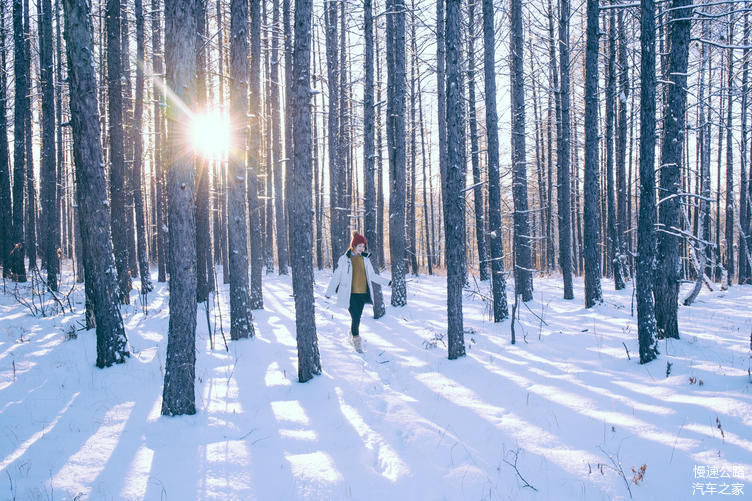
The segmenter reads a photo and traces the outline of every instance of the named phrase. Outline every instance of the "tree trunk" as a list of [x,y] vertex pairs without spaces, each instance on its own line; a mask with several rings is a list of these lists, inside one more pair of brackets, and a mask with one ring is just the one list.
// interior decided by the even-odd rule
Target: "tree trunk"
[[[743,55],[742,89],[741,94],[741,126],[740,179],[739,232],[738,282],[742,284],[752,282],[752,271],[746,255],[750,252],[749,245],[749,220],[750,216],[749,193],[747,170],[747,121],[749,61],[748,62],[749,51],[748,47],[749,41],[749,27],[748,12],[744,11],[744,18],[743,45],[745,49]],[[749,2],[745,2],[745,6],[749,9]]]
[[100,137],[98,106],[96,98],[97,81],[94,70],[93,33],[89,3],[81,0],[63,0],[71,116],[73,136],[73,150],[76,170],[78,209],[86,270],[87,296],[91,301],[96,320],[97,352],[96,366],[102,368],[117,363],[123,363],[128,356],[127,341],[119,308],[117,279],[114,270],[113,251],[110,233],[110,215],[108,206],[102,203],[102,197],[106,195],[106,183],[104,175]]
[[24,247],[24,191],[26,179],[25,166],[25,97],[28,92],[28,82],[26,78],[23,20],[23,8],[21,0],[13,0],[13,7],[12,11],[14,40],[14,73],[15,79],[14,126],[13,197],[13,213],[12,234],[10,248],[11,271],[14,279],[18,282],[26,282],[25,252]]
[[417,125],[416,99],[417,61],[417,51],[414,0],[411,12],[411,52],[410,101],[410,160],[409,164],[410,174],[407,196],[407,255],[411,272],[415,277],[418,273],[416,222],[416,189],[417,143],[416,139]]
[[638,322],[638,338],[641,365],[647,363],[657,358],[656,325],[655,310],[653,294],[653,280],[655,264],[656,244],[655,224],[656,218],[655,182],[655,104],[656,100],[655,47],[655,9],[654,0],[641,0],[641,15],[640,19],[641,43],[640,156],[640,198],[638,228],[638,249],[636,277],[636,291]]
[[292,171],[293,179],[290,204],[291,212],[290,216],[291,228],[296,239],[295,245],[291,247],[292,272],[296,314],[296,333],[298,352],[298,378],[300,382],[305,382],[322,373],[315,324],[313,286],[313,269],[311,251],[313,244],[313,230],[311,213],[312,201],[312,182],[311,123],[310,104],[311,100],[310,83],[310,55],[312,0],[295,0],[295,20],[294,47],[292,71],[294,127],[295,154]]
[[623,12],[619,11],[617,20],[619,41],[617,70],[619,78],[619,89],[617,105],[618,124],[616,134],[616,149],[615,153],[616,169],[616,242],[618,246],[615,255],[614,268],[618,268],[623,282],[625,278],[627,266],[627,246],[625,240],[630,237],[625,235],[631,215],[627,210],[626,161],[627,133],[627,98],[629,94],[629,85],[626,32],[624,24]]
[[123,127],[121,52],[120,20],[121,14],[120,0],[107,0],[106,28],[107,32],[107,69],[110,157],[111,228],[119,286],[119,299],[122,304],[130,304],[129,294],[131,287],[131,280],[128,263],[128,236],[126,210],[126,190]]
[[405,277],[405,198],[406,165],[405,150],[405,89],[406,72],[405,49],[405,0],[387,0],[387,58],[388,64],[387,131],[390,177],[389,231],[392,284],[391,306],[404,306],[408,303]]
[[463,187],[464,129],[464,114],[460,91],[462,64],[461,66],[460,0],[446,0],[446,67],[447,103],[446,107],[447,139],[447,159],[446,170],[442,185],[444,205],[446,245],[447,281],[448,359],[455,359],[465,355],[462,303],[462,291],[464,280],[464,268],[462,252],[464,248],[464,200]]
[[[5,25],[0,31],[0,55],[2,67],[0,74],[0,120],[0,213],[6,215],[0,219],[0,264],[3,269],[3,278],[8,278],[12,276],[11,263],[11,250],[13,229],[9,149],[7,133],[7,92],[6,49]],[[6,9],[6,2],[0,2],[0,19],[5,19]]]
[[[146,222],[142,184],[143,135],[142,130],[143,117],[144,71],[142,64],[137,63],[133,129],[134,154],[133,163],[133,186],[137,239],[137,253],[139,269],[139,274],[141,281],[141,294],[145,296],[152,289],[147,252],[147,245]],[[136,41],[137,45],[137,61],[144,61],[145,49],[145,42],[143,8],[142,0],[135,0]]]
[[163,166],[163,154],[164,120],[162,114],[162,109],[164,105],[164,97],[162,92],[163,72],[164,71],[161,39],[160,6],[159,0],[151,0],[152,13],[152,54],[154,78],[152,84],[152,90],[154,102],[153,112],[154,124],[154,175],[156,183],[156,224],[158,251],[158,282],[165,282],[167,273],[167,254],[166,249],[167,245],[166,224]]
[[[728,70],[727,74],[728,80],[727,94],[728,98],[727,104],[726,137],[726,166],[725,215],[725,265],[726,269],[727,285],[731,286],[735,272],[734,253],[734,189],[733,140],[733,110],[734,82],[735,75],[734,70],[734,58],[733,49],[728,50]],[[734,12],[730,13],[728,44],[733,46],[734,20]]]
[[330,195],[330,236],[332,263],[332,267],[336,266],[336,257],[342,253],[346,245],[342,237],[343,229],[341,223],[341,196],[339,179],[342,175],[340,167],[341,158],[339,156],[339,115],[338,111],[339,101],[337,44],[337,20],[336,1],[329,0],[326,9],[326,51],[328,86],[328,142]]
[[58,251],[60,244],[60,235],[57,187],[55,131],[55,119],[54,78],[52,34],[52,7],[51,0],[41,0],[42,16],[39,29],[40,35],[40,75],[42,95],[42,131],[41,164],[42,199],[44,216],[45,228],[44,227],[47,273],[47,284],[52,291],[58,291],[58,282],[59,264]]
[[557,130],[557,193],[559,244],[559,260],[562,272],[564,293],[564,299],[573,299],[572,266],[572,235],[571,212],[570,147],[570,72],[569,29],[570,7],[569,0],[560,0],[559,15],[559,36],[558,41],[559,51],[560,86],[559,95],[560,113],[556,114],[559,118]]
[[598,55],[599,47],[598,38],[599,4],[598,0],[587,0],[587,25],[585,95],[585,158],[584,207],[584,230],[583,234],[585,270],[585,307],[589,308],[603,301],[600,278],[600,203],[598,141]]
[[[200,154],[195,156],[196,176],[196,195],[195,204],[196,238],[196,302],[207,302],[209,293],[208,278],[212,265],[208,258],[210,246],[209,205],[209,160],[204,156]],[[196,18],[197,25],[196,42],[196,109],[199,114],[205,113],[207,97],[206,92],[207,65],[206,44],[206,0],[196,0]]]
[[498,123],[496,104],[494,8],[493,0],[483,0],[484,67],[484,76],[487,138],[488,148],[488,185],[490,248],[493,309],[494,322],[500,322],[509,316],[507,303],[506,288],[506,280],[504,270],[503,235],[501,212],[499,158]]
[[27,86],[27,92],[24,96],[24,126],[25,132],[24,139],[26,172],[26,205],[25,230],[24,235],[26,239],[24,247],[28,260],[28,265],[30,270],[37,268],[37,232],[36,228],[37,208],[32,140],[33,136],[32,116],[33,112],[32,105],[33,85],[34,81],[31,76],[32,63],[29,0],[24,0],[23,14],[24,48],[24,69]]
[[[170,313],[162,408],[161,414],[169,416],[195,413],[195,371],[196,285],[196,230],[194,208],[195,187],[194,182],[194,157],[186,152],[191,147],[183,141],[180,132],[189,119],[188,114],[176,106],[168,116],[168,142],[169,160],[168,169],[169,271],[169,305]],[[196,101],[196,26],[197,0],[165,0],[165,55],[167,87],[175,93],[174,98],[192,108]]]
[[680,237],[676,234],[681,231],[680,213],[682,200],[681,171],[685,129],[685,116],[687,73],[692,10],[691,0],[674,0],[670,13],[671,39],[670,58],[667,75],[670,82],[663,126],[664,136],[661,152],[660,196],[661,200],[659,213],[661,230],[658,234],[658,245],[657,266],[655,276],[655,313],[658,338],[679,338],[677,313],[680,274]]
[[[364,69],[365,73],[363,115],[364,123],[364,144],[363,148],[364,162],[364,184],[365,190],[364,207],[365,211],[364,218],[365,237],[371,245],[371,253],[378,243],[376,223],[376,213],[375,166],[375,146],[374,142],[375,130],[374,123],[375,119],[374,98],[374,33],[372,6],[372,0],[364,0],[364,9],[365,50]],[[374,318],[379,318],[385,314],[381,285],[372,284]],[[378,265],[371,260],[375,270],[379,269]]]
[[248,134],[248,54],[248,0],[231,0],[230,68],[231,80],[230,96],[231,130],[239,131],[233,142],[234,147],[229,159],[227,180],[228,214],[227,220],[228,230],[228,249],[230,272],[230,287],[231,339],[236,340],[254,335],[249,298],[247,233],[246,192],[246,173],[245,156],[247,152]]
[[260,83],[261,65],[261,49],[260,38],[261,30],[260,7],[260,0],[250,0],[251,57],[250,62],[250,97],[248,119],[244,122],[249,127],[247,157],[247,188],[250,234],[251,267],[250,280],[250,309],[263,309],[263,301],[262,278],[264,243],[262,229],[262,205],[258,199],[258,180],[261,151],[261,108],[260,103],[261,87]]
[[478,139],[475,88],[475,24],[476,20],[475,11],[475,2],[468,3],[469,29],[467,36],[468,47],[467,51],[468,67],[467,75],[468,83],[468,95],[469,119],[471,146],[471,155],[475,217],[476,241],[478,253],[479,271],[480,280],[485,281],[489,280],[488,265],[488,256],[486,248],[486,237],[484,211],[483,188],[480,175],[480,157]]
[[512,159],[514,212],[513,219],[514,223],[515,281],[515,294],[520,294],[525,302],[530,301],[533,297],[533,284],[530,245],[531,245],[528,212],[528,201],[526,172],[527,166],[525,148],[525,109],[523,55],[524,47],[522,24],[522,0],[512,0],[510,7],[511,37],[510,48],[512,136]]
[[289,266],[286,215],[284,210],[283,175],[285,162],[282,156],[281,118],[280,99],[279,62],[279,38],[277,34],[279,30],[279,0],[274,0],[272,8],[273,10],[272,23],[274,27],[271,44],[271,92],[270,96],[272,119],[272,145],[274,192],[274,201],[276,224],[276,241],[279,275],[287,275]]
[[381,60],[379,48],[378,23],[374,27],[374,39],[376,67],[376,137],[376,159],[377,163],[376,168],[377,172],[376,187],[376,239],[378,269],[385,269],[384,230],[384,203],[383,174],[383,156],[382,111],[381,95],[382,85]]
[[607,159],[606,163],[607,177],[606,193],[607,203],[609,245],[606,252],[610,259],[615,289],[620,290],[625,288],[620,257],[620,233],[618,225],[614,192],[615,187],[614,170],[614,126],[617,116],[615,111],[616,87],[616,18],[612,9],[609,16],[609,40],[608,83],[606,95],[606,139]]

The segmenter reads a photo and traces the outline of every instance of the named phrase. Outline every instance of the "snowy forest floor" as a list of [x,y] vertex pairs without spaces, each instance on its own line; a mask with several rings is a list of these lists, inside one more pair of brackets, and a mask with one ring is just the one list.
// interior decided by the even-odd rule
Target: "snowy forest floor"
[[[387,307],[387,316],[375,321],[367,305],[361,327],[366,353],[356,354],[347,340],[349,314],[322,296],[331,273],[316,273],[316,319],[323,374],[306,384],[298,384],[293,300],[290,277],[264,277],[265,310],[255,311],[256,338],[231,342],[227,353],[219,333],[211,351],[203,304],[198,309],[196,385],[197,415],[172,418],[159,416],[169,315],[167,284],[158,284],[148,298],[147,316],[135,290],[123,312],[132,355],[125,365],[95,369],[96,347],[94,331],[80,331],[73,340],[67,334],[82,321],[82,286],[72,294],[77,313],[36,318],[14,298],[10,282],[0,297],[0,499],[118,499],[185,500],[193,499],[428,500],[538,500],[691,499],[715,485],[713,494],[752,497],[752,397],[749,371],[752,324],[752,286],[735,286],[724,292],[703,290],[694,306],[679,308],[681,340],[661,341],[659,360],[639,366],[635,317],[631,315],[632,284],[618,293],[604,280],[605,303],[587,311],[582,304],[582,280],[575,280],[575,301],[563,301],[560,278],[537,278],[534,301],[520,307],[516,345],[510,345],[510,321],[492,324],[483,298],[467,290],[464,300],[467,357],[449,362],[445,347],[446,306],[445,277],[409,277],[407,307]],[[229,338],[228,287],[221,287],[220,300],[224,330]],[[488,282],[480,284],[480,293],[488,295]]]

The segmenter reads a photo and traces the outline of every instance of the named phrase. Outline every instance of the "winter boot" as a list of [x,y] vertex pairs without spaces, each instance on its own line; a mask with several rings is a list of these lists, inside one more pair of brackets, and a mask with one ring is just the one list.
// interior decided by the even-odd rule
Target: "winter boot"
[[353,346],[358,353],[363,353],[362,345],[360,336],[359,335],[357,336],[351,336]]

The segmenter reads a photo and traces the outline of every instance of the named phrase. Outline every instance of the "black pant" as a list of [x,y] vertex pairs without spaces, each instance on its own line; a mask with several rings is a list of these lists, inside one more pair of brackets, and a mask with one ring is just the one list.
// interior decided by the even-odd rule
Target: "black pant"
[[351,316],[351,333],[354,337],[359,335],[359,326],[363,308],[366,303],[370,302],[370,298],[368,293],[351,293],[350,300],[350,305],[348,309]]

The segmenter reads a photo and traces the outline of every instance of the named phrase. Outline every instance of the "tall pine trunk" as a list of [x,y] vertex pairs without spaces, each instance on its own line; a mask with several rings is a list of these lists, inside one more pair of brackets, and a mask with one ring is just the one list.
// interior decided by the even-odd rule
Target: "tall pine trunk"
[[286,223],[286,215],[284,209],[283,177],[285,162],[282,156],[281,117],[280,100],[279,65],[279,0],[274,0],[272,6],[273,11],[272,22],[274,29],[271,42],[271,62],[270,66],[271,74],[271,91],[270,95],[272,119],[272,155],[273,163],[272,167],[274,188],[274,203],[276,226],[276,240],[279,275],[288,275],[288,235]]
[[121,35],[120,37],[121,11],[120,0],[107,0],[106,17],[107,43],[107,72],[110,156],[111,229],[119,284],[119,299],[122,304],[130,304],[129,293],[131,289],[131,280],[128,262],[128,236],[126,210],[126,189],[123,126]]
[[44,229],[48,287],[55,292],[58,288],[60,234],[58,202],[55,133],[55,114],[54,79],[52,32],[52,5],[51,0],[41,0],[42,16],[39,29],[40,33],[40,75],[42,95],[42,132],[41,165],[42,199],[45,225]]
[[627,212],[626,158],[627,148],[627,115],[628,111],[627,100],[630,90],[630,85],[628,73],[627,46],[623,12],[619,11],[617,20],[619,45],[618,50],[618,61],[617,65],[619,80],[619,87],[617,104],[618,116],[617,120],[615,161],[616,163],[616,240],[619,245],[615,255],[614,266],[619,268],[623,282],[627,273],[627,245],[626,241],[632,237],[625,234],[629,226],[631,214]]
[[484,211],[483,188],[480,173],[480,158],[476,108],[475,85],[475,2],[470,2],[468,6],[469,28],[467,35],[467,47],[468,70],[467,69],[469,119],[471,146],[471,155],[475,217],[476,241],[478,253],[479,270],[480,280],[485,281],[489,280],[488,267],[488,257],[486,247],[486,237]]
[[24,191],[26,178],[25,167],[25,107],[25,97],[28,92],[28,83],[26,79],[23,19],[23,5],[21,0],[13,0],[12,16],[13,20],[14,48],[14,73],[15,79],[14,118],[13,201],[13,217],[10,256],[12,276],[17,282],[26,282],[26,275],[24,241]]
[[[0,61],[2,65],[0,73],[0,212],[6,216],[0,219],[0,265],[3,269],[2,276],[8,279],[11,275],[11,250],[13,226],[10,171],[10,163],[7,130],[8,126],[7,117],[7,82],[6,59],[6,34],[5,23],[0,28]],[[0,5],[0,19],[5,19],[6,9],[6,2],[2,1]]]
[[[187,113],[176,106],[168,115],[168,174],[167,178],[169,234],[169,306],[170,312],[162,407],[161,414],[169,416],[195,413],[195,383],[196,274],[196,230],[194,208],[195,187],[194,180],[194,159],[192,154],[186,154],[186,150],[190,150],[190,145],[185,143],[180,132],[190,119]],[[165,0],[165,55],[167,87],[175,93],[174,98],[192,108],[196,101],[196,26],[197,0]]]
[[573,299],[572,266],[572,238],[571,207],[570,152],[570,67],[569,32],[570,5],[569,0],[560,0],[559,13],[559,35],[558,39],[560,80],[559,100],[560,110],[557,131],[557,193],[559,244],[559,259],[563,280],[563,299]]
[[489,219],[491,271],[494,322],[500,322],[509,316],[507,303],[506,288],[506,280],[504,272],[503,236],[501,213],[498,130],[498,119],[496,105],[495,40],[494,8],[493,0],[483,0],[484,67],[485,102],[488,151],[487,155],[488,177]]
[[[733,127],[733,109],[735,72],[734,67],[734,51],[730,47],[728,51],[727,92],[727,117],[725,125],[726,131],[726,177],[725,200],[725,257],[724,262],[727,274],[727,285],[731,286],[735,272],[734,253],[734,217],[735,207],[733,150],[734,152]],[[729,46],[733,46],[734,22],[734,13],[730,12],[729,16],[728,41]]]
[[510,7],[511,37],[510,48],[512,137],[512,159],[514,215],[514,244],[515,262],[514,266],[515,286],[515,294],[520,294],[524,302],[530,301],[533,297],[533,289],[530,229],[529,225],[527,183],[526,172],[527,168],[525,140],[525,110],[523,53],[524,49],[522,11],[522,0],[512,0]]
[[[141,284],[141,294],[145,295],[152,290],[147,252],[146,216],[144,202],[142,166],[143,162],[143,134],[142,130],[143,116],[144,84],[144,73],[143,64],[137,64],[136,71],[134,114],[133,129],[134,156],[133,161],[133,175],[134,183],[133,187],[137,244],[137,254]],[[145,41],[143,7],[142,0],[135,0],[134,6],[136,27],[137,61],[144,61],[145,51]]]
[[655,105],[656,101],[655,44],[655,7],[654,0],[641,0],[641,16],[640,21],[641,41],[640,144],[640,202],[639,209],[636,277],[636,292],[638,323],[638,339],[641,365],[647,363],[657,358],[656,326],[655,309],[653,294],[653,281],[655,265],[656,246],[655,153]]
[[230,97],[231,130],[237,131],[228,165],[227,186],[227,203],[228,249],[230,273],[230,295],[231,339],[236,340],[254,335],[249,298],[247,231],[246,190],[246,172],[245,155],[247,151],[248,135],[248,63],[249,48],[248,43],[248,0],[231,0],[230,67],[231,82]]
[[291,210],[290,217],[291,229],[296,238],[295,245],[291,246],[291,256],[293,287],[295,299],[297,349],[298,353],[298,378],[300,382],[305,382],[322,373],[316,332],[313,287],[313,264],[311,251],[313,247],[312,194],[312,160],[310,68],[311,28],[312,0],[295,0],[294,29],[294,45],[291,81],[293,93],[292,99],[293,109],[290,115],[295,120],[294,135],[295,146],[292,167],[293,181],[291,185],[289,206]]
[[407,304],[407,294],[405,277],[406,271],[404,258],[406,250],[405,233],[405,190],[406,174],[405,93],[406,69],[405,46],[405,0],[387,0],[387,59],[388,63],[387,132],[390,176],[389,233],[392,280],[392,289],[391,302],[392,306],[403,306]]
[[[371,250],[378,244],[376,222],[376,211],[375,166],[375,127],[374,90],[374,33],[372,6],[372,0],[364,0],[364,9],[365,49],[364,69],[365,73],[363,114],[364,126],[364,144],[363,148],[364,162],[364,185],[365,189],[364,206],[364,223],[365,237],[370,244]],[[380,285],[372,283],[374,318],[379,318],[385,314],[382,291]],[[380,268],[372,262],[376,271]]]
[[606,253],[610,258],[615,290],[625,289],[620,256],[620,233],[618,225],[614,192],[615,188],[614,169],[614,125],[617,118],[615,102],[617,90],[616,81],[616,21],[613,9],[609,16],[609,38],[608,83],[606,97],[606,137],[607,159],[606,163],[607,177],[607,201],[609,246]]
[[251,257],[250,290],[250,309],[263,309],[262,273],[263,265],[264,240],[262,233],[262,206],[258,198],[258,192],[261,150],[261,87],[260,83],[261,69],[261,35],[260,0],[250,0],[251,31],[250,90],[250,97],[248,117],[245,123],[249,130],[248,135],[247,164],[247,189],[250,233]]
[[598,142],[598,60],[599,4],[598,0],[587,0],[587,35],[585,59],[585,140],[584,219],[583,241],[584,245],[585,283],[585,307],[589,308],[603,301],[600,278],[600,204]]
[[127,341],[119,308],[117,279],[114,270],[112,241],[110,235],[110,213],[108,207],[102,203],[102,196],[107,194],[103,165],[98,106],[96,96],[97,82],[94,69],[93,32],[89,2],[82,0],[63,0],[70,103],[74,162],[76,173],[78,209],[86,270],[86,282],[87,298],[91,303],[96,320],[97,354],[96,366],[102,368],[117,363],[123,363],[128,356]]
[[461,59],[460,0],[446,0],[446,76],[447,104],[446,108],[447,134],[447,156],[446,172],[443,178],[442,189],[444,204],[446,247],[447,279],[448,359],[455,359],[465,355],[462,302],[462,291],[464,280],[464,263],[462,253],[464,249],[464,197],[463,193],[464,125],[464,117],[460,86],[462,68]]
[[[196,231],[196,302],[204,302],[208,300],[209,286],[209,276],[213,266],[209,259],[210,251],[209,196],[209,160],[202,155],[197,155],[195,159],[196,171],[196,190],[195,209]],[[197,0],[196,5],[197,30],[196,35],[196,109],[199,114],[205,113],[207,99],[206,92],[207,66],[206,31],[206,0]]]
[[664,135],[661,151],[660,188],[660,231],[658,235],[658,244],[657,267],[655,275],[655,312],[658,338],[679,338],[677,311],[680,275],[680,237],[676,234],[681,231],[682,190],[681,181],[681,167],[683,163],[683,148],[685,136],[685,114],[688,59],[692,9],[690,0],[674,0],[670,13],[671,43],[667,77],[670,82],[663,126]]

